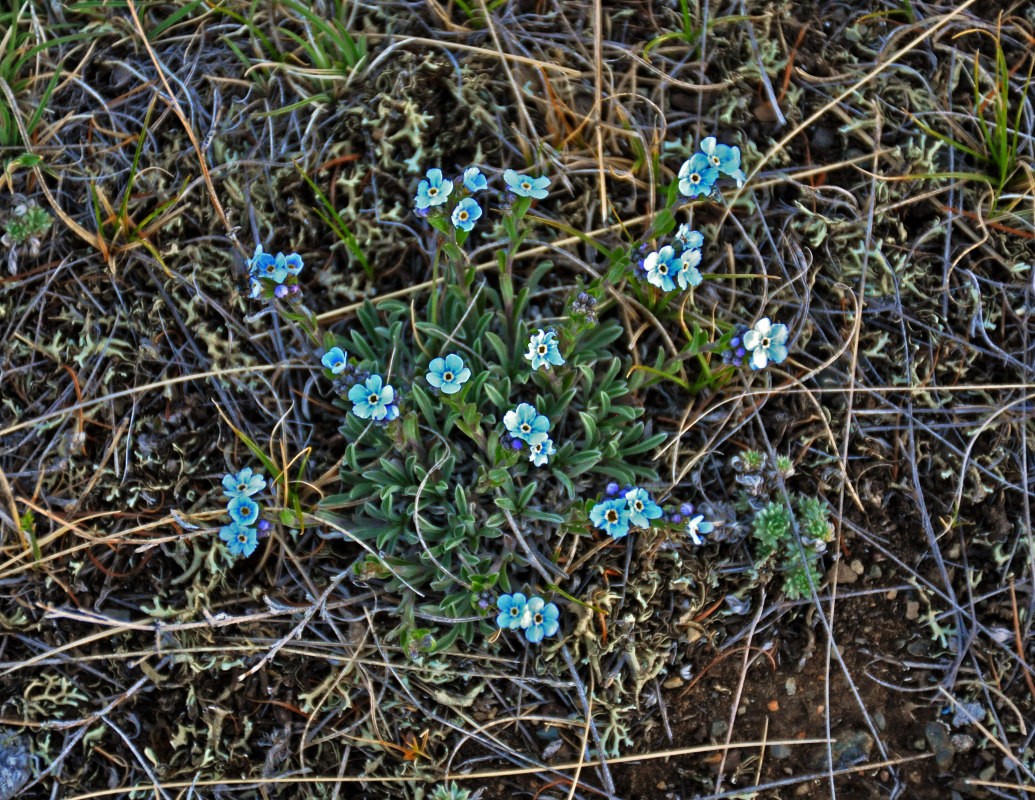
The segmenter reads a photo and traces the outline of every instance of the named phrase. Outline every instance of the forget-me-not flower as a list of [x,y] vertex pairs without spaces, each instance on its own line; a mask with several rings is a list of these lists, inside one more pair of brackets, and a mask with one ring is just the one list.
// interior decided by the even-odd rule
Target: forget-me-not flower
[[590,518],[595,526],[602,529],[613,538],[617,539],[625,536],[629,533],[630,513],[624,497],[603,501],[596,504],[590,512]]
[[528,441],[530,450],[530,455],[529,460],[537,467],[545,465],[548,461],[548,457],[555,454],[556,451],[552,441],[546,433],[538,433],[530,436]]
[[521,197],[530,197],[536,199],[542,199],[548,196],[547,188],[551,182],[548,176],[534,177],[517,173],[514,169],[506,169],[503,174],[504,180],[511,192]]
[[427,169],[426,180],[421,180],[418,186],[418,192],[415,198],[416,209],[425,209],[445,203],[453,189],[453,182],[444,178],[441,169],[437,168]]
[[644,260],[643,266],[646,271],[648,281],[664,291],[671,291],[675,289],[674,275],[678,270],[674,249],[672,246],[666,245],[659,250],[649,253]]
[[476,220],[482,216],[482,210],[479,204],[472,197],[467,197],[460,201],[454,209],[451,216],[452,222],[455,228],[470,232],[473,228]]
[[703,515],[699,514],[687,520],[685,528],[687,534],[692,540],[695,545],[700,545],[704,542],[700,535],[706,535],[714,530],[714,523],[705,520]]
[[264,252],[261,243],[256,248],[255,252],[252,258],[248,260],[249,275],[254,276],[259,275],[266,263],[276,260],[273,255]]
[[304,265],[301,256],[296,253],[291,253],[286,255],[278,252],[275,258],[275,262],[278,268],[283,268],[288,274],[297,276],[302,270]]
[[528,618],[528,622],[525,628],[525,636],[529,642],[538,643],[546,636],[553,636],[559,630],[559,610],[554,603],[547,603],[540,597],[536,596],[528,600],[525,609],[525,614]]
[[701,141],[701,150],[708,158],[710,163],[723,174],[733,178],[737,181],[738,188],[743,186],[746,177],[741,167],[741,153],[739,147],[718,144],[715,137],[708,137]]
[[553,330],[545,331],[540,328],[538,333],[531,336],[529,342],[528,351],[525,355],[526,360],[530,360],[532,369],[536,370],[544,366],[548,368],[552,365],[562,365],[566,362],[559,352],[556,334]]
[[251,526],[257,521],[260,511],[258,503],[249,496],[245,495],[239,495],[231,499],[227,507],[227,511],[234,522],[244,526]]
[[526,612],[527,602],[523,593],[517,592],[511,595],[504,594],[497,599],[496,604],[499,611],[496,620],[497,626],[502,629],[515,629],[525,627],[528,623],[528,616]]
[[[349,399],[354,403],[353,411],[358,417],[378,421],[392,419],[398,415],[398,409],[393,404],[395,393],[393,387],[389,385],[384,385],[381,377],[375,374],[368,377],[365,383],[352,386],[348,393]],[[393,407],[395,410],[394,417],[391,411]]]
[[268,254],[264,254],[264,258],[260,260],[256,274],[260,278],[264,278],[272,281],[277,284],[282,284],[289,274],[285,259],[272,256]]
[[516,409],[506,412],[503,419],[505,426],[512,437],[529,442],[534,434],[546,434],[549,430],[550,421],[546,416],[539,414],[533,406],[527,403],[520,403]]
[[228,474],[223,477],[222,482],[225,497],[232,498],[242,496],[251,496],[265,488],[266,484],[265,480],[260,474],[256,473],[250,468],[246,468],[235,474]]
[[227,545],[228,550],[232,555],[250,556],[257,547],[257,531],[253,528],[241,525],[235,522],[220,528],[220,537]]
[[429,371],[426,375],[429,384],[446,394],[453,394],[460,391],[463,383],[470,379],[472,373],[470,369],[466,367],[462,358],[455,354],[449,354],[445,358],[439,357],[432,360],[429,365]]
[[684,248],[696,249],[700,249],[703,245],[704,240],[701,232],[692,229],[688,223],[684,223],[679,226],[674,236],[676,240],[680,242]]
[[788,352],[786,345],[788,330],[786,325],[780,324],[773,325],[768,317],[762,317],[751,330],[748,330],[742,337],[743,346],[751,353],[751,369],[759,370],[764,368],[770,363],[781,363],[787,358]]
[[650,520],[656,519],[662,516],[663,512],[660,506],[653,501],[647,491],[641,488],[635,488],[626,492],[624,496],[629,513],[629,522],[637,527],[650,528]]
[[697,266],[701,261],[701,254],[700,250],[694,249],[685,249],[680,256],[680,265],[679,270],[676,275],[676,281],[679,285],[681,289],[686,289],[691,286],[696,287],[702,282],[703,278]]
[[487,181],[484,175],[481,174],[479,167],[474,166],[466,169],[463,174],[462,183],[467,190],[473,193],[487,188]]
[[701,194],[710,195],[719,174],[718,168],[712,164],[708,156],[703,153],[696,153],[682,165],[678,174],[680,194],[690,197],[695,197]]
[[322,357],[321,362],[326,368],[330,369],[333,374],[339,374],[344,371],[347,365],[347,354],[337,346],[333,347]]

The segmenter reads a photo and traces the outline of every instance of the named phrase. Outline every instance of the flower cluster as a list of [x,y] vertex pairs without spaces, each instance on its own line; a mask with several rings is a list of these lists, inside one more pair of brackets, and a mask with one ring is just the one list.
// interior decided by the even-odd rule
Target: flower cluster
[[253,496],[265,488],[266,482],[264,478],[250,468],[246,468],[235,474],[231,473],[224,476],[222,480],[225,496],[229,499],[227,511],[233,522],[220,528],[220,538],[225,542],[230,553],[247,557],[253,553],[257,546],[259,531],[265,532],[269,527],[269,523],[264,520],[259,520],[260,508]]
[[527,600],[522,592],[501,595],[496,602],[499,613],[495,622],[499,628],[505,630],[513,630],[522,629],[528,642],[539,643],[544,637],[556,634],[559,628],[559,610],[554,603],[546,603],[541,597],[535,596]]
[[[435,225],[441,230],[446,217],[453,229],[459,232],[470,233],[476,222],[483,214],[483,209],[473,195],[488,188],[488,181],[477,165],[465,169],[461,176],[455,180],[445,178],[440,168],[428,168],[425,179],[419,182],[414,202],[416,213],[425,218],[440,205],[444,212],[441,217],[432,217],[443,220]],[[519,198],[545,199],[551,181],[547,176],[533,177],[518,173],[510,168],[502,174],[508,191]],[[456,204],[450,205],[454,199]]]
[[682,290],[700,285],[702,278],[699,268],[702,258],[703,235],[698,230],[693,230],[685,223],[680,226],[675,235],[675,244],[662,246],[658,251],[651,252],[646,256],[641,265],[645,278],[653,285],[664,291],[672,291],[678,286]]
[[296,279],[303,268],[302,257],[295,253],[286,255],[279,252],[275,255],[264,252],[261,245],[257,245],[254,255],[248,262],[248,270],[250,285],[250,297],[255,298],[260,297],[284,299],[298,302],[301,298],[301,290]]
[[559,352],[555,331],[551,329],[545,330],[539,329],[538,333],[531,336],[525,358],[530,361],[533,370],[537,370],[541,367],[549,368],[551,364],[559,366],[564,364],[565,360]]
[[720,175],[726,175],[736,180],[738,187],[742,186],[746,177],[741,167],[741,155],[739,147],[719,144],[715,137],[708,137],[702,140],[700,150],[683,163],[678,173],[680,194],[693,198],[701,195],[708,196],[714,192],[715,185]]
[[512,438],[511,442],[514,449],[520,449],[526,442],[530,449],[530,461],[536,466],[542,466],[548,463],[548,457],[556,452],[554,445],[548,434],[550,422],[546,416],[538,413],[534,407],[527,403],[521,403],[513,410],[506,412],[503,419],[505,427]]
[[617,539],[628,535],[630,527],[651,528],[651,521],[661,517],[663,512],[660,506],[654,502],[647,491],[641,488],[627,487],[622,491],[616,483],[608,484],[607,492],[613,498],[597,503],[590,512],[590,518],[594,525],[603,530],[613,538]]

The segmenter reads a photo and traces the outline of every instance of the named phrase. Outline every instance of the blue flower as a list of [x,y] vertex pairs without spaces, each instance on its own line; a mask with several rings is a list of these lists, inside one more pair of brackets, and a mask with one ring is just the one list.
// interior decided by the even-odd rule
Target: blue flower
[[525,636],[529,642],[538,643],[546,636],[551,636],[557,633],[559,626],[559,611],[555,603],[547,603],[540,597],[536,596],[528,600],[525,609],[525,614],[528,620],[525,630]]
[[421,180],[418,186],[418,192],[415,198],[416,209],[425,209],[445,203],[453,188],[453,181],[443,179],[441,168],[432,168],[427,171],[425,180]]
[[227,545],[228,550],[232,555],[250,556],[258,546],[257,533],[254,528],[243,526],[235,522],[220,528],[219,536]]
[[527,403],[521,403],[516,409],[506,412],[503,419],[505,426],[512,437],[529,442],[534,434],[549,432],[550,421],[546,416],[538,414],[535,408]]
[[526,612],[527,601],[522,593],[518,592],[511,595],[504,594],[497,599],[496,604],[499,611],[496,621],[497,626],[502,629],[512,629],[523,628],[528,624],[529,616]]
[[278,269],[284,269],[288,275],[297,275],[303,270],[303,262],[300,255],[293,253],[286,255],[278,252],[275,258],[275,263]]
[[614,539],[625,537],[629,531],[630,513],[624,497],[598,502],[590,512],[590,518],[594,525],[603,530]]
[[[363,384],[358,383],[352,386],[348,393],[349,399],[354,403],[353,411],[358,417],[378,421],[385,420],[390,414],[390,407],[394,408],[393,403],[395,395],[394,389],[389,385],[384,385],[381,376],[371,374]],[[395,416],[399,413],[396,407]]]
[[466,367],[461,357],[455,354],[449,354],[445,358],[437,357],[430,362],[426,378],[430,385],[446,394],[453,394],[460,391],[463,383],[470,379],[472,373],[470,369]]
[[275,260],[273,254],[264,253],[262,245],[260,243],[256,248],[255,252],[252,258],[248,260],[249,275],[254,277],[260,273],[266,264]]
[[386,413],[383,422],[388,422],[398,418],[400,412],[397,404],[394,403],[387,406]]
[[759,370],[764,368],[770,363],[780,363],[784,361],[789,353],[786,344],[788,336],[788,328],[782,324],[773,325],[768,317],[762,317],[753,328],[745,333],[742,339],[743,345],[751,354],[751,369]]
[[664,291],[671,291],[675,289],[675,284],[673,277],[677,270],[674,250],[672,246],[663,246],[661,250],[649,253],[644,261],[644,267],[646,271],[648,281]]
[[713,165],[707,155],[703,153],[696,153],[682,165],[678,173],[680,194],[690,197],[695,197],[701,194],[707,195],[711,193],[719,174],[718,168]]
[[233,521],[243,526],[251,526],[257,521],[260,510],[258,503],[249,496],[245,495],[239,495],[232,498],[227,506],[227,510]]
[[675,239],[682,244],[684,248],[693,248],[700,249],[703,245],[704,240],[703,235],[699,231],[691,229],[689,223],[684,223],[680,225],[675,234]]
[[539,467],[548,463],[548,457],[556,453],[552,440],[544,433],[532,434],[529,439],[530,455],[529,459],[535,466]]
[[264,254],[258,263],[256,273],[257,277],[271,280],[277,284],[282,284],[289,274],[286,262],[282,254],[278,254],[278,258],[268,254]]
[[264,489],[266,485],[265,479],[259,473],[253,473],[252,468],[246,468],[235,474],[226,474],[221,481],[224,488],[224,495],[230,499],[243,496],[249,497]]
[[646,490],[640,488],[636,488],[626,492],[624,496],[629,513],[629,522],[633,525],[643,528],[650,528],[650,520],[660,518],[663,513],[662,508],[652,500]]
[[565,364],[565,359],[560,355],[556,338],[556,333],[552,330],[544,331],[540,328],[538,333],[531,336],[525,358],[531,361],[532,370],[536,370],[544,366],[548,368],[551,364],[559,366]]
[[339,374],[344,371],[347,365],[347,355],[340,348],[335,346],[330,349],[321,359],[321,363],[334,374]]
[[474,166],[466,169],[463,173],[462,182],[465,188],[472,193],[485,189],[487,186],[487,181],[484,175],[481,174],[479,167]]
[[479,204],[472,198],[468,197],[460,201],[454,209],[451,216],[452,222],[455,228],[470,232],[473,228],[476,220],[482,216],[482,210]]
[[676,280],[681,289],[686,289],[690,286],[696,287],[703,281],[700,271],[696,268],[701,261],[701,254],[700,250],[694,249],[686,249],[681,253],[680,260],[680,268],[676,275]]
[[512,169],[506,169],[503,174],[504,180],[511,192],[521,197],[530,197],[536,199],[542,199],[548,196],[547,188],[551,182],[548,176],[532,177],[517,173]]
[[695,545],[700,545],[704,542],[700,535],[706,535],[714,530],[714,523],[705,520],[703,515],[699,514],[687,520],[685,529],[687,534],[692,540]]
[[737,181],[738,188],[743,186],[746,176],[740,167],[741,161],[741,153],[739,147],[735,146],[731,147],[723,144],[717,144],[716,137],[708,137],[701,141],[701,150],[708,158],[712,166],[718,169],[721,173],[733,178]]

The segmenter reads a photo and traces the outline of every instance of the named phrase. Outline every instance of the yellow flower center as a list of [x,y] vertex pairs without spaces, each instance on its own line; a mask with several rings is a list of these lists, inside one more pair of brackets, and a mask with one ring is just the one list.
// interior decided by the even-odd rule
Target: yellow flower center
[[539,355],[544,355],[547,353],[548,349],[546,345],[540,344],[538,347],[538,351]]
[[460,220],[462,221],[466,221],[470,217],[469,216],[468,212],[461,210],[458,215]]
[[521,183],[521,187],[526,191],[531,189],[531,185],[529,181],[525,181]]
[[439,190],[435,187],[429,187],[428,192],[429,196],[435,196],[437,195]]
[[618,521],[618,513],[613,509],[611,509],[606,512],[606,517],[607,521],[613,523]]

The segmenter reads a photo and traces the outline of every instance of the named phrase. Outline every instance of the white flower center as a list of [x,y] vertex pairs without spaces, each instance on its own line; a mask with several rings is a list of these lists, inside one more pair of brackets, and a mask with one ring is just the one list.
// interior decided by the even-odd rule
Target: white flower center
[[538,625],[542,624],[543,620],[543,616],[540,614],[535,614],[533,619],[535,624]]
[[635,501],[634,506],[635,510],[638,511],[642,511],[644,507],[643,503],[640,501]]
[[761,347],[764,349],[768,349],[771,343],[771,339],[768,337],[763,337],[761,340]]
[[538,347],[538,352],[540,355],[544,355],[547,353],[548,349],[546,345],[540,344]]
[[379,396],[376,394],[371,394],[368,398],[368,403],[373,404],[377,404],[379,400]]
[[453,380],[454,376],[452,372],[448,371],[447,371],[443,373],[443,380],[444,380],[448,382]]
[[435,187],[431,187],[428,189],[428,193],[430,196],[434,196],[438,194],[439,189]]
[[520,430],[525,433],[529,433],[531,430],[530,424],[524,423],[520,425]]
[[699,182],[700,180],[700,175],[697,173],[692,173],[690,176],[690,181],[695,184]]
[[461,221],[466,221],[470,217],[469,216],[468,212],[464,211],[460,211],[459,215],[458,215]]
[[528,191],[527,190],[531,189],[531,184],[527,181],[521,182],[521,186],[524,190]]
[[618,521],[618,514],[615,510],[611,509],[606,512],[606,517],[607,521],[613,523]]

